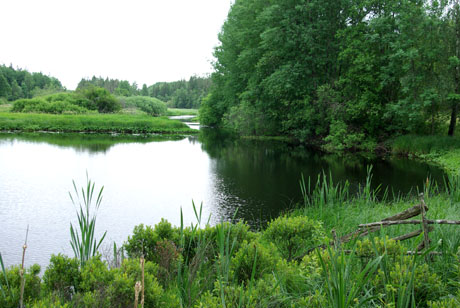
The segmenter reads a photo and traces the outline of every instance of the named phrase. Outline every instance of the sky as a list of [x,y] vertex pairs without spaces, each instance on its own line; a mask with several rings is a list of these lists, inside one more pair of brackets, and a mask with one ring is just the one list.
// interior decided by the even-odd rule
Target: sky
[[1,35],[0,52],[0,64],[26,69],[31,72],[40,72],[58,78],[67,89],[74,90],[81,78],[91,78],[93,75],[137,82],[140,88],[144,83],[150,85],[156,82],[186,79],[194,75],[202,76],[212,72],[213,50],[218,44],[218,34],[225,20],[231,5],[232,0],[131,0],[127,1],[109,0],[15,0],[13,1],[0,1],[0,31]]

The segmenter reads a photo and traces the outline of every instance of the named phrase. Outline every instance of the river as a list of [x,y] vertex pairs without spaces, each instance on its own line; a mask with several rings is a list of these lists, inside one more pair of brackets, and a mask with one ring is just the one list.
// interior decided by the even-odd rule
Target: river
[[443,172],[437,167],[403,158],[382,159],[353,156],[326,155],[307,148],[274,141],[259,141],[240,139],[209,129],[202,129],[197,136],[172,137],[160,136],[128,136],[36,133],[30,134],[0,134],[0,251],[7,266],[20,263],[27,225],[29,229],[26,265],[36,263],[46,266],[51,254],[63,253],[73,255],[69,242],[70,237],[69,228],[71,221],[75,223],[75,209],[68,194],[73,190],[72,179],[79,188],[86,184],[86,173],[96,184],[96,189],[104,185],[103,200],[97,216],[97,236],[107,230],[107,236],[104,242],[108,250],[114,241],[119,245],[131,234],[135,225],[141,224],[154,225],[163,217],[175,225],[179,225],[181,208],[187,225],[195,221],[192,199],[198,208],[202,203],[203,218],[214,224],[222,219],[231,219],[238,208],[236,219],[243,219],[255,227],[262,226],[266,221],[295,206],[301,198],[299,183],[301,175],[315,179],[320,172],[330,173],[335,181],[349,181],[354,192],[365,180],[367,166],[373,164],[374,185],[380,183],[391,192],[405,194],[416,191],[416,187],[422,187],[427,175],[442,183]]

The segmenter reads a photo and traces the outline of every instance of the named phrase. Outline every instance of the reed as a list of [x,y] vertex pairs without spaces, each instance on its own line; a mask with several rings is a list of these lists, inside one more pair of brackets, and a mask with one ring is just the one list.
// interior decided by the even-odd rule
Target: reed
[[318,250],[317,253],[323,270],[326,283],[326,293],[329,304],[329,307],[339,308],[356,307],[362,307],[367,303],[375,298],[365,287],[377,269],[382,259],[382,256],[377,257],[366,264],[365,268],[361,271],[356,273],[353,265],[356,263],[355,246],[350,254],[345,254],[344,249],[334,250],[328,246],[327,255],[323,256]]
[[[76,258],[79,260],[82,267],[89,259],[95,255],[106,235],[107,231],[105,231],[99,242],[95,237],[95,232],[97,212],[102,201],[103,186],[98,193],[94,206],[93,203],[95,183],[90,180],[87,173],[87,179],[86,188],[82,187],[80,193],[76,186],[75,181],[73,181],[74,192],[74,196],[69,192],[70,198],[76,209],[78,224],[75,228],[71,222],[70,229],[71,238],[70,242]],[[94,207],[94,212],[92,209]]]

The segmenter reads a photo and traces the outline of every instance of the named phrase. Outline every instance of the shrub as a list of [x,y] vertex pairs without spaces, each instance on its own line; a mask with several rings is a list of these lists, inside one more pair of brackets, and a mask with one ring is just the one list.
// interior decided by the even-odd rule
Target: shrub
[[88,109],[93,110],[98,110],[99,113],[112,113],[117,111],[121,109],[121,105],[118,101],[109,91],[104,88],[95,87],[91,87],[86,89],[82,91],[83,96],[89,101],[87,106],[84,106]]
[[51,256],[50,263],[43,276],[44,287],[46,291],[56,293],[60,298],[70,299],[73,292],[77,290],[80,284],[81,278],[79,270],[79,261],[60,254]]
[[162,218],[161,221],[153,228],[150,226],[145,226],[142,224],[134,227],[133,234],[132,236],[128,236],[128,240],[124,243],[124,247],[129,257],[140,257],[142,254],[147,261],[154,261],[156,248],[159,241],[164,240],[172,241],[177,244],[179,235],[177,229],[173,228],[169,222]]
[[[5,292],[5,296],[0,296],[0,307],[5,308],[14,308],[18,307],[19,303],[20,295],[20,286],[21,282],[20,275],[20,269],[18,265],[6,270],[6,277],[9,284],[9,292]],[[35,264],[25,271],[24,276],[25,280],[24,291],[24,303],[30,302],[36,300],[40,298],[41,283],[38,275],[40,271],[40,266],[37,264]],[[1,289],[6,289],[6,284],[3,275],[0,275],[0,281]]]
[[[115,270],[114,278],[108,290],[108,295],[110,302],[110,307],[130,307],[134,301],[134,288],[136,281],[141,281],[141,271],[139,259],[125,259],[121,267]],[[145,292],[145,307],[161,307],[165,306],[163,295],[163,289],[155,277],[158,271],[158,266],[151,262],[145,262],[144,270]]]
[[85,264],[81,270],[81,281],[79,290],[84,292],[97,291],[103,291],[110,283],[113,278],[113,273],[109,271],[107,265],[101,259],[100,255],[97,255],[88,260]]
[[38,98],[16,100],[13,104],[11,111],[13,112],[36,113],[40,113],[61,114],[65,113],[70,114],[77,114],[86,113],[90,111],[85,107],[86,103],[85,104],[86,99],[80,98],[72,93],[59,93],[56,94]]
[[[258,241],[254,241],[250,242],[244,241],[239,249],[231,261],[230,269],[238,282],[246,282],[250,280],[253,273],[256,280],[261,278],[266,274],[272,273],[275,269],[277,264],[280,260],[278,256],[275,252],[276,248],[270,243],[267,248]],[[252,272],[254,267],[254,273]]]
[[387,265],[388,269],[386,273],[381,269],[378,270],[376,276],[371,280],[373,285],[380,293],[385,294],[396,293],[398,289],[405,287],[408,281],[408,277],[410,277],[413,270],[413,284],[415,300],[416,304],[422,306],[426,306],[426,301],[430,299],[435,299],[440,297],[445,290],[440,277],[435,273],[431,272],[427,263],[419,264],[415,263],[415,270],[414,267],[414,257],[410,256],[401,256],[401,257]]
[[32,308],[47,308],[51,307],[56,308],[69,308],[70,306],[69,304],[65,303],[66,304],[60,302],[59,298],[55,298],[52,296],[48,296],[44,298],[36,301],[27,306],[27,307]]
[[134,106],[145,112],[150,115],[155,116],[159,116],[167,114],[167,109],[166,104],[158,99],[150,97],[144,96],[135,96],[133,97],[129,97],[125,99],[126,102],[126,106]]
[[267,240],[273,242],[280,252],[282,256],[288,260],[291,260],[312,248],[317,246],[324,242],[326,238],[324,230],[321,223],[318,221],[314,221],[305,216],[300,216],[296,217],[280,217],[270,222],[270,223],[263,235]]

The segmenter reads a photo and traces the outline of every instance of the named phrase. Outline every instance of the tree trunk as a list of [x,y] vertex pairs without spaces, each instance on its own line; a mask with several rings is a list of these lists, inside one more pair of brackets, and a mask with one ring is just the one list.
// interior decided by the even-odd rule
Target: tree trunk
[[456,124],[457,118],[458,107],[457,103],[454,103],[453,107],[452,105],[452,109],[450,123],[448,132],[448,136],[453,136],[455,131]]

